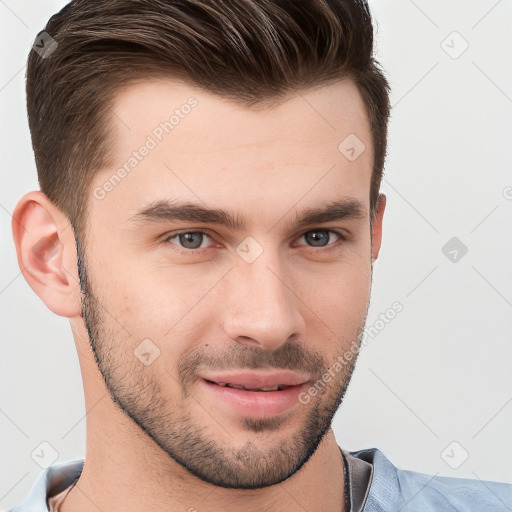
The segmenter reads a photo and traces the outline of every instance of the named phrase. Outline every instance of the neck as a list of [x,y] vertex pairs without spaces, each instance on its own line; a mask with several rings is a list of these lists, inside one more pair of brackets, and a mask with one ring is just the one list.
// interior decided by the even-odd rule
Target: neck
[[[209,512],[242,509],[248,512],[264,510],[268,512],[286,510],[291,512],[309,510],[345,511],[344,502],[344,480],[343,461],[332,430],[327,433],[317,450],[304,466],[292,476],[279,484],[256,490],[244,490],[220,488],[202,481],[171,459],[153,443],[141,451],[137,445],[128,451],[123,441],[117,441],[124,436],[118,427],[101,437],[102,443],[88,448],[82,473],[61,507],[61,512],[96,512],[100,510],[122,510],[126,512],[145,510],[161,511],[176,510]],[[146,435],[139,431],[139,439]]]

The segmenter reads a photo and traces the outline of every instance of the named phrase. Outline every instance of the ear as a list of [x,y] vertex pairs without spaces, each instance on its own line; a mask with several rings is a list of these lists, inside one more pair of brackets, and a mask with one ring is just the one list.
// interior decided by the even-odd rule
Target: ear
[[383,194],[379,194],[376,206],[375,212],[375,216],[372,222],[371,229],[371,245],[372,263],[377,259],[379,254],[381,245],[382,237],[382,225],[384,212],[386,204],[386,196]]
[[72,318],[81,314],[80,297],[80,288],[78,278],[76,249],[74,232],[66,216],[40,191],[32,191],[23,196],[17,204],[12,217],[12,229],[17,255],[18,264],[28,284],[43,301],[51,311],[61,316]]

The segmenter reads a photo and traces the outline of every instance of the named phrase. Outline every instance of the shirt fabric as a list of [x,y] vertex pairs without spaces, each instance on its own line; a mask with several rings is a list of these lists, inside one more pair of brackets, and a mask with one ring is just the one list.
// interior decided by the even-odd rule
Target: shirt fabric
[[47,497],[48,508],[50,512],[60,512],[60,507],[65,498],[74,486],[77,481],[76,479],[73,483],[61,492],[55,495]]
[[[436,476],[397,468],[379,449],[373,448],[350,452],[340,448],[343,460],[345,476],[345,500],[347,512],[512,512],[512,484],[472,479]],[[13,508],[8,512],[56,512],[68,492],[78,479],[83,469],[84,459],[52,465],[39,475],[24,502]]]

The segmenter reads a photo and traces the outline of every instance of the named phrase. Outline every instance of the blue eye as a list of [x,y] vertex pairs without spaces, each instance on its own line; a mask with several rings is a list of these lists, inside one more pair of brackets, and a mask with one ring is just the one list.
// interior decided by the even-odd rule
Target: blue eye
[[181,248],[185,249],[188,251],[193,252],[198,250],[204,248],[203,243],[205,238],[212,239],[206,232],[202,231],[187,231],[173,234],[165,239],[163,243],[170,243],[170,241],[175,239],[181,244]]
[[[176,250],[180,253],[185,255],[200,254],[202,249],[208,249],[207,242],[213,238],[205,231],[197,230],[199,231],[183,231],[171,234],[163,240],[163,244],[168,244],[176,246]],[[328,229],[317,229],[310,230],[302,234],[299,239],[304,238],[314,252],[325,252],[332,247],[336,246],[338,241],[345,241],[346,237],[341,233]],[[332,242],[333,234],[336,239]]]
[[[300,238],[305,238],[309,243],[314,244],[309,246],[314,248],[318,248],[327,247],[334,244],[329,244],[332,238],[333,233],[338,240],[340,239],[345,240],[342,234],[332,230],[326,229],[318,229],[305,232]],[[317,243],[320,245],[315,245]]]

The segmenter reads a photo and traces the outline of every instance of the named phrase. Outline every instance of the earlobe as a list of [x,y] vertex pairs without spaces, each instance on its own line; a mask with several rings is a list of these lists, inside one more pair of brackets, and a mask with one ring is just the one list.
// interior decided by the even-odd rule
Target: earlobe
[[47,306],[50,310],[59,315],[70,318],[80,315],[80,290],[76,267],[76,253],[74,233],[66,216],[41,191],[33,191],[23,196],[17,205],[13,213],[12,228],[19,266],[27,282]]
[[386,206],[386,197],[382,192],[379,196],[376,207],[375,217],[372,224],[371,237],[371,243],[372,263],[377,259],[380,251],[382,239],[382,227],[384,211]]

